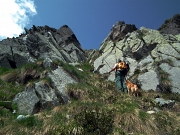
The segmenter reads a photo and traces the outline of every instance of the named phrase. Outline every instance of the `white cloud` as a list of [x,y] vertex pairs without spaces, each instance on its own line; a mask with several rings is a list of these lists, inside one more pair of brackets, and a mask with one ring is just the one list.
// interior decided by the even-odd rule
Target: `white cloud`
[[23,33],[24,29],[25,26],[30,23],[30,17],[36,15],[37,13],[36,8],[34,4],[34,0],[1,0],[0,3],[0,19],[1,17],[0,26],[0,40],[1,40],[8,37],[10,38],[15,37],[22,33]]

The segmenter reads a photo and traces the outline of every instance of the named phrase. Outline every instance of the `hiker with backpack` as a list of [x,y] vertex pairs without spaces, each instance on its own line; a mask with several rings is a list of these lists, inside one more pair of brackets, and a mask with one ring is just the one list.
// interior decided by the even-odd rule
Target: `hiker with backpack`
[[110,73],[113,71],[115,71],[115,81],[119,91],[121,91],[127,93],[127,87],[125,81],[127,73],[129,70],[129,64],[127,64],[123,61],[122,61],[119,59],[118,61],[114,66],[109,72]]

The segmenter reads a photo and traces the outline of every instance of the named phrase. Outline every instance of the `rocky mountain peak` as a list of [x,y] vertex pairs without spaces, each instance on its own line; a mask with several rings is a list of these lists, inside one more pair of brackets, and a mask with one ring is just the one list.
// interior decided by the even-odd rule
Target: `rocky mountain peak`
[[172,18],[165,20],[165,21],[161,26],[161,27],[157,29],[163,34],[169,34],[176,35],[180,33],[180,14],[175,14]]
[[128,32],[131,32],[137,30],[136,26],[135,25],[127,24],[123,21],[119,21],[114,25],[113,26],[109,35],[110,40],[114,41],[112,42],[117,42],[123,38]]
[[37,26],[33,25],[29,30],[25,27],[25,34],[21,34],[19,37],[13,38],[7,38],[0,42],[0,67],[2,67],[15,68],[28,63],[30,62],[34,62],[39,59],[44,59],[48,58],[52,60],[58,59],[59,60],[65,62],[77,62],[86,60],[85,53],[75,35],[71,29],[66,25],[64,25],[58,29],[52,28],[46,25],[47,26]]
[[124,38],[127,34],[132,32],[136,30],[137,30],[136,26],[132,24],[127,24],[123,21],[119,21],[114,25],[113,25],[110,32],[106,38],[104,40],[99,49],[99,50],[101,53],[106,46],[108,42],[113,42],[111,43],[115,44]]

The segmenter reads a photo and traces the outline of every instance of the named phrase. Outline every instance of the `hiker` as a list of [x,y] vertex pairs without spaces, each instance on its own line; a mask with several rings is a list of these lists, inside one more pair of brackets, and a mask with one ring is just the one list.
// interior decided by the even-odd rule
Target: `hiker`
[[115,71],[115,81],[119,91],[121,91],[127,93],[127,87],[125,81],[126,77],[125,79],[127,72],[129,71],[129,67],[128,63],[126,66],[126,64],[123,60],[122,62],[120,59],[118,61],[114,66],[109,72],[109,73],[113,71]]

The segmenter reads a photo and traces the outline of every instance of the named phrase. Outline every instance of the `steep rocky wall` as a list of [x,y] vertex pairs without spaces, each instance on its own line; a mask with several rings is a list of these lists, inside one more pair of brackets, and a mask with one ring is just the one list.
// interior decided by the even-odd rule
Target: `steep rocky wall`
[[[180,89],[178,86],[180,83],[179,72],[180,74],[180,34],[174,36],[170,34],[164,34],[162,35],[159,31],[142,27],[140,29],[132,32],[127,33],[122,39],[117,42],[112,41],[108,38],[110,34],[108,36],[102,43],[99,49],[100,51],[100,55],[94,62],[94,69],[102,74],[107,73],[112,68],[119,58],[126,61],[130,64],[130,70],[127,78],[136,83],[138,83],[141,89],[145,90],[164,91],[168,91],[180,93]],[[113,72],[108,79],[114,81],[115,76]]]

